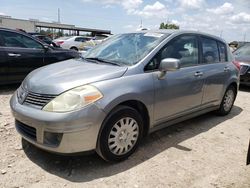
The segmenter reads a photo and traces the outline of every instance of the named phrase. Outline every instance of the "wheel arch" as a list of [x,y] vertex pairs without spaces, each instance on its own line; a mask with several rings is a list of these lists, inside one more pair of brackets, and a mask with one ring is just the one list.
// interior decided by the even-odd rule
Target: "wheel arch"
[[71,46],[70,49],[76,49],[78,52],[79,49],[75,46]]
[[[149,111],[145,104],[139,100],[135,99],[130,99],[132,100],[126,100],[118,103],[111,108],[107,114],[106,118],[103,121],[99,131],[97,140],[97,144],[96,148],[98,149],[99,148],[98,146],[100,138],[101,133],[104,128],[105,124],[109,118],[110,118],[112,113],[116,110],[117,107],[122,106],[127,106],[132,108],[138,111],[138,113],[142,116],[143,122],[143,137],[144,137],[148,134],[150,125],[150,120]],[[97,152],[99,153],[98,150]]]

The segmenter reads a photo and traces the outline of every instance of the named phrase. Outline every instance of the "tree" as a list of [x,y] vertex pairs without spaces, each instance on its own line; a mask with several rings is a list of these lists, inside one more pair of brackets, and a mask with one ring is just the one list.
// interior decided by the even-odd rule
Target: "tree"
[[179,29],[179,26],[173,23],[166,23],[166,25],[163,21],[160,25],[160,29]]

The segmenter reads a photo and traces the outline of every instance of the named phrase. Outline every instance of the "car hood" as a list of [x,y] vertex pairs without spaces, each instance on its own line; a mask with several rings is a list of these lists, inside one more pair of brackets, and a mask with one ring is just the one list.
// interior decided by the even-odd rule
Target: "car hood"
[[98,64],[81,60],[72,59],[68,60],[62,62],[49,65],[35,70],[28,75],[22,83],[22,87],[26,90],[30,92],[38,93],[43,94],[52,94],[57,95],[65,91],[75,87],[95,82],[116,78],[121,77],[126,71],[128,67],[121,67],[112,65],[102,64]]
[[236,60],[240,62],[250,64],[250,56],[237,56],[236,54],[235,59]]

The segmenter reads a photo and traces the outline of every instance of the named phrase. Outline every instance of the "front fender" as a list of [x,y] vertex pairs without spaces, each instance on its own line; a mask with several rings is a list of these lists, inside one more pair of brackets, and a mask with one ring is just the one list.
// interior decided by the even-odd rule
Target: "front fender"
[[109,80],[106,80],[92,84],[93,85],[99,89],[102,93],[104,97],[100,100],[95,103],[108,114],[113,109],[118,105],[124,102],[134,100],[138,101],[144,104],[146,106],[151,121],[151,118],[153,122],[154,99],[154,87],[152,75],[151,73],[143,73],[141,74],[137,74],[128,76],[124,76],[122,77]]

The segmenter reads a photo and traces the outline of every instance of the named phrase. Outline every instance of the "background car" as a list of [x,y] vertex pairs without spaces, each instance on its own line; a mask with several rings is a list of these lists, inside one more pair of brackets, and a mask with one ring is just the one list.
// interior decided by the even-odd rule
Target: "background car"
[[245,85],[246,85],[250,86],[250,44],[248,43],[234,51],[233,53],[235,57],[236,60],[239,61],[241,67],[240,72],[240,84]]
[[59,46],[55,43],[53,41],[51,38],[45,35],[44,35],[37,33],[28,33],[30,34],[34,37],[47,44],[54,47],[61,47]]
[[65,49],[70,49],[78,51],[79,50],[81,45],[83,44],[81,43],[88,41],[92,39],[91,37],[79,36],[72,36],[68,37],[61,37],[57,39],[53,40],[53,41],[56,45],[61,47]]
[[101,43],[106,40],[109,36],[112,36],[110,35],[96,35],[94,38],[88,41],[82,43],[79,48],[81,50],[81,54],[82,52],[86,52],[91,49],[95,46]]
[[75,51],[52,47],[46,44],[26,33],[14,30],[0,28],[0,84],[14,83],[18,83],[22,81],[28,73],[35,69],[45,65],[73,58],[79,57],[79,54]]

